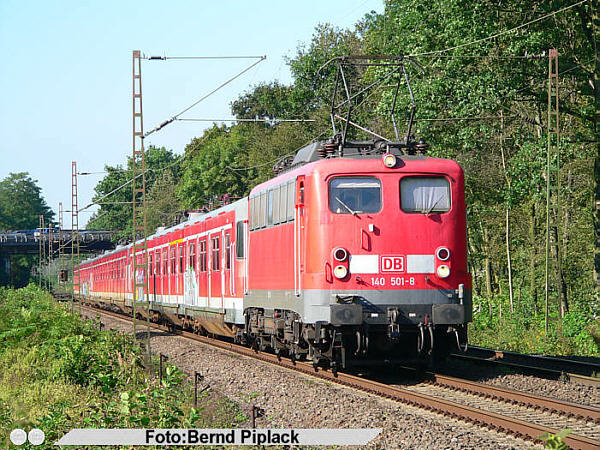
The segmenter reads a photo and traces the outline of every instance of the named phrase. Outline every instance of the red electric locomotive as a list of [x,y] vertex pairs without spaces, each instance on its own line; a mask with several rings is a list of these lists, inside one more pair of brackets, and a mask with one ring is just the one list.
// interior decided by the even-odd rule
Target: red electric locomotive
[[443,356],[466,340],[466,323],[471,320],[471,279],[467,270],[466,219],[463,172],[456,162],[417,155],[407,156],[388,143],[384,155],[379,152],[376,143],[362,142],[344,150],[344,158],[321,158],[328,143],[315,143],[299,152],[290,171],[254,188],[249,197],[249,287],[244,299],[245,325],[242,338],[255,345],[287,353],[294,357],[309,356],[315,364],[324,361],[334,366],[357,362],[392,360],[416,357]]
[[[443,356],[466,341],[466,327],[471,318],[471,279],[467,270],[466,219],[463,172],[456,161],[404,154],[391,143],[370,142],[346,143],[341,157],[333,157],[326,149],[332,143],[316,142],[300,151],[287,171],[253,189],[248,197],[203,215],[194,213],[186,222],[169,229],[161,229],[148,239],[149,258],[148,289],[140,288],[138,312],[145,314],[148,300],[152,318],[205,332],[233,337],[236,341],[300,359],[311,358],[314,364],[325,364],[335,368],[367,363]],[[131,310],[134,259],[129,245],[83,263],[79,268],[83,298]],[[138,282],[143,281],[143,272],[137,273]]]
[[[132,286],[138,286],[139,314],[149,311],[151,318],[202,332],[227,336],[247,345],[330,366],[333,370],[355,363],[441,358],[467,341],[467,323],[472,320],[471,278],[467,268],[466,214],[463,171],[455,161],[425,157],[426,144],[412,140],[411,130],[416,108],[403,57],[359,56],[335,58],[323,65],[338,63],[331,113],[334,138],[325,142],[316,142],[299,151],[291,164],[279,168],[279,176],[255,187],[248,197],[205,214],[193,214],[186,222],[169,229],[161,229],[147,239],[149,270],[134,272],[134,256],[140,265],[143,255],[133,255],[131,245],[82,263],[79,269],[82,298],[115,307],[132,312]],[[398,73],[391,113],[397,140],[347,141],[349,124],[373,136],[380,136],[349,121],[352,101],[366,90]],[[376,82],[352,96],[344,70],[351,60],[392,69]],[[397,95],[402,79],[406,82],[412,103],[406,138],[401,142],[394,116]],[[337,133],[334,123],[343,118],[344,130]],[[347,97],[338,104],[336,94],[343,91]],[[338,114],[339,108],[348,106],[345,119]]]

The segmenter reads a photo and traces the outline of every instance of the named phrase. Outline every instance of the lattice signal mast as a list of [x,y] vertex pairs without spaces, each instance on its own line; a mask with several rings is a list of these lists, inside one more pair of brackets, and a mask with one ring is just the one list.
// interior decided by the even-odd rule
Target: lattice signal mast
[[53,252],[54,248],[53,241],[54,239],[52,225],[48,221],[47,234],[48,238],[47,259],[47,269],[46,286],[49,291],[52,287],[52,279],[50,275],[52,261],[53,259]]
[[552,263],[551,246],[554,245],[556,291],[558,302],[561,306],[562,280],[562,273],[560,247],[558,239],[558,223],[560,219],[560,150],[559,145],[560,141],[559,104],[559,84],[558,53],[556,49],[550,49],[548,65],[548,87],[547,108],[548,112],[546,184],[546,237],[545,260],[545,322],[546,332],[548,328],[550,295],[550,267]]
[[42,277],[42,270],[43,264],[45,260],[45,245],[44,238],[45,240],[44,229],[44,216],[40,214],[39,219],[39,237],[38,241],[39,245],[39,251],[38,274],[38,284],[41,289],[43,284]]
[[[72,298],[75,299],[75,289],[77,288],[78,295],[80,292],[80,282],[79,271],[76,275],[75,267],[75,263],[79,261],[80,250],[79,239],[78,212],[78,197],[77,174],[77,166],[76,161],[72,161],[72,196],[71,219],[71,258],[73,274],[72,279]],[[80,313],[81,311],[81,302],[79,302]],[[73,302],[70,307],[73,311]]]
[[140,50],[134,50],[132,59],[133,89],[132,93],[133,115],[132,170],[132,220],[133,230],[132,261],[133,272],[132,277],[132,302],[134,339],[136,334],[136,302],[146,296],[147,316],[148,324],[146,350],[150,356],[150,309],[148,291],[148,258],[146,234],[147,227],[146,206],[146,163],[144,145],[141,68],[141,54]]
[[61,272],[63,256],[63,206],[62,202],[59,202],[58,211],[58,231],[59,235],[58,244],[58,274],[59,272],[58,280],[58,284],[61,285]]

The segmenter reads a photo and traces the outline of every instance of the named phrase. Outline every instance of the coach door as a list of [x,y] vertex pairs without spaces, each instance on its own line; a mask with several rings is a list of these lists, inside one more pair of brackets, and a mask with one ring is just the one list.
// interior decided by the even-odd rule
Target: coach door
[[197,304],[197,294],[198,290],[196,272],[196,239],[191,239],[186,243],[187,251],[187,262],[184,275],[184,303],[191,306]]
[[209,284],[210,288],[209,303],[209,307],[218,308],[222,308],[223,304],[223,286],[224,276],[222,264],[223,253],[222,244],[223,239],[221,231],[210,235],[210,277]]
[[233,278],[232,273],[232,262],[231,258],[232,254],[231,230],[225,230],[222,232],[223,244],[222,266],[223,268],[222,287],[222,291],[223,299],[228,298],[232,296],[232,282]]
[[208,240],[206,236],[202,236],[198,242],[198,291],[199,289],[198,298],[198,302],[197,306],[208,307],[209,289],[209,283],[208,244]]

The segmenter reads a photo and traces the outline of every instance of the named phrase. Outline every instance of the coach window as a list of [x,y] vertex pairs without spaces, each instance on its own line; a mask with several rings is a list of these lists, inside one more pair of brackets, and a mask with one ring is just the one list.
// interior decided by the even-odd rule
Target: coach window
[[238,221],[236,224],[236,257],[240,259],[244,259],[244,225],[243,221]]
[[226,254],[225,266],[226,270],[230,270],[231,266],[231,257],[230,238],[230,234],[228,231],[225,235],[225,256]]
[[199,268],[201,272],[205,272],[207,268],[206,265],[207,260],[206,255],[206,240],[203,240],[199,242],[199,252],[200,260],[199,262],[200,266]]
[[450,197],[450,186],[448,180],[444,177],[431,177],[409,176],[401,179],[400,184],[400,204],[402,211],[409,213],[425,214],[436,213],[441,213],[449,211],[451,206]]
[[339,214],[376,213],[381,210],[381,183],[377,178],[371,177],[338,177],[332,179],[329,184],[329,207],[332,212]]
[[220,269],[220,239],[218,236],[214,236],[211,241],[212,253],[211,257],[212,261],[212,265],[211,267],[213,271],[219,271]]
[[153,275],[153,254],[151,253],[149,253],[148,270],[148,275],[151,276]]
[[175,275],[176,271],[176,251],[177,247],[176,246],[172,246],[169,250],[170,256],[170,273],[171,275]]
[[196,244],[194,241],[190,241],[192,242],[189,242],[189,264],[188,262],[189,267],[193,270],[195,270],[196,266]]
[[165,276],[168,274],[168,249],[166,248],[164,248],[162,254],[163,270],[162,275]]
[[183,244],[179,245],[178,244],[179,256],[179,273],[182,274],[184,273],[184,248]]

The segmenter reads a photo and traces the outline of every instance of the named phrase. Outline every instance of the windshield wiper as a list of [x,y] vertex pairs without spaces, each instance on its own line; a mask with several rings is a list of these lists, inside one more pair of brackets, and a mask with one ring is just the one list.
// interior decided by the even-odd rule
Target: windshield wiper
[[430,216],[429,215],[442,199],[445,196],[440,196],[436,202],[425,212],[426,216]]
[[350,208],[350,207],[343,202],[340,198],[336,196],[335,199],[343,206],[352,214],[358,217],[358,213]]

